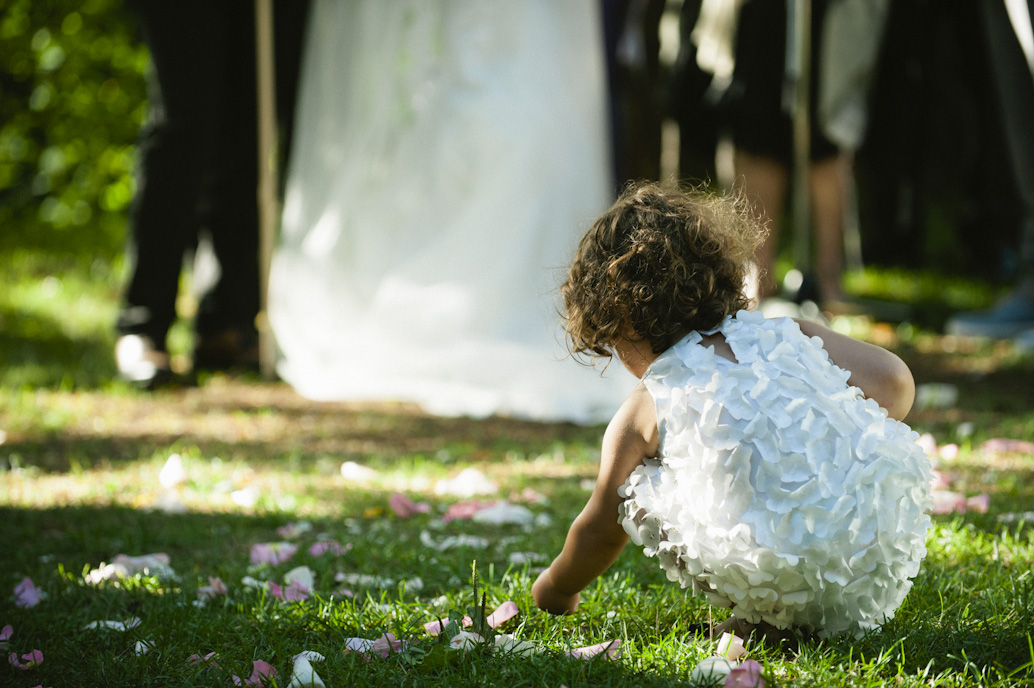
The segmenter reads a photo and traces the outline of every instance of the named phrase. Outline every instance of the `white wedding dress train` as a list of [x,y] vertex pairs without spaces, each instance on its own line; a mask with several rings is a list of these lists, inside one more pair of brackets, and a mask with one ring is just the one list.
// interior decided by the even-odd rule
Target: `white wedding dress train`
[[289,166],[280,240],[272,264],[269,313],[280,352],[278,373],[302,394],[320,400],[412,400],[434,414],[484,416],[496,414],[543,420],[605,421],[636,382],[616,364],[603,374],[566,357],[557,311],[557,291],[580,235],[611,200],[601,19],[595,0],[316,0],[313,4],[303,69],[293,154]]

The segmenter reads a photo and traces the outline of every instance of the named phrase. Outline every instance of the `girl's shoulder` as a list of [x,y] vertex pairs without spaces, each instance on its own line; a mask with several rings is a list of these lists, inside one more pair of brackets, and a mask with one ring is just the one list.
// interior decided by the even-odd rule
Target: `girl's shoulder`
[[632,449],[641,456],[656,456],[658,444],[657,417],[654,399],[643,382],[640,382],[629,395],[610,422],[606,431],[606,439]]

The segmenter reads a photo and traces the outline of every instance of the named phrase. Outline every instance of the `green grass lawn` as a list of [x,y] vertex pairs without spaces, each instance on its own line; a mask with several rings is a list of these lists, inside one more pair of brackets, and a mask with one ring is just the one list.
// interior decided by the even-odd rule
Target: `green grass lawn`
[[[588,588],[577,615],[558,619],[536,610],[528,592],[536,571],[554,556],[595,475],[602,428],[496,419],[478,420],[433,418],[402,404],[310,403],[280,384],[213,376],[195,388],[146,395],[113,381],[112,334],[121,271],[116,263],[24,250],[0,254],[0,625],[12,630],[2,654],[43,653],[42,664],[22,670],[5,661],[0,667],[1,686],[231,686],[235,675],[248,680],[256,660],[267,662],[278,672],[270,685],[288,686],[295,655],[308,649],[324,656],[311,664],[327,686],[690,686],[690,671],[716,648],[699,627],[723,619],[725,613],[672,587],[654,562],[631,546],[605,576]],[[909,361],[920,384],[948,384],[958,391],[956,403],[917,408],[908,420],[942,447],[941,469],[962,496],[988,495],[989,510],[935,516],[927,560],[898,616],[867,638],[807,641],[794,653],[747,645],[770,686],[954,686],[1034,684],[1034,532],[1022,515],[1034,508],[1034,455],[1021,445],[995,449],[992,438],[1034,441],[1034,362],[1003,344],[965,342],[939,336],[918,316],[902,324],[857,317],[836,322],[837,328],[890,347]],[[495,630],[531,644],[533,653],[447,649],[423,624],[493,610],[510,599],[521,611]],[[473,468],[499,489],[474,499],[507,501],[531,512],[532,523],[495,525],[442,517],[465,498],[435,488]],[[91,583],[91,574],[122,555],[168,554],[169,569]],[[986,303],[991,293],[922,278],[919,296],[943,309]],[[854,294],[879,299],[898,293],[899,274],[865,273],[848,282]],[[283,587],[302,565],[314,576],[313,593],[305,600],[277,600],[269,581]],[[251,564],[255,544],[291,541],[298,551],[282,564]],[[405,643],[386,657],[346,649],[388,633]],[[572,659],[568,650],[620,640],[619,658]],[[161,471],[173,454],[180,456],[185,479],[171,490],[161,486]],[[428,504],[428,512],[401,517],[390,506],[396,493]],[[45,595],[35,607],[18,606],[15,590],[28,577]],[[218,576],[227,590],[202,601],[199,592]],[[348,461],[372,470],[358,481],[341,473]],[[126,630],[87,627],[94,621],[132,621]],[[277,530],[301,521],[312,527],[294,535]],[[341,550],[313,554],[312,545],[332,542]],[[183,329],[175,347],[190,349]],[[212,663],[188,661],[212,653]],[[914,304],[915,291],[899,297]]]

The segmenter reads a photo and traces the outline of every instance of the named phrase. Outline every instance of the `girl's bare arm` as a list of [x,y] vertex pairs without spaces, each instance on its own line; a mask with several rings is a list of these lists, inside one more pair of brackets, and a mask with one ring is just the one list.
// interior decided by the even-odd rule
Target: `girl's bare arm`
[[823,346],[835,364],[851,373],[848,383],[861,389],[863,393],[886,409],[891,417],[901,420],[906,416],[915,399],[915,383],[909,368],[898,356],[883,348],[841,334],[811,321],[795,319],[806,336],[818,336],[823,342]]
[[652,398],[641,384],[623,405],[609,425],[604,437],[600,471],[592,496],[570,528],[563,550],[549,567],[538,578],[532,588],[533,597],[540,608],[555,614],[572,613],[578,606],[579,592],[606,570],[619,556],[628,539],[628,535],[618,522],[619,488],[644,458],[657,452],[656,421]]

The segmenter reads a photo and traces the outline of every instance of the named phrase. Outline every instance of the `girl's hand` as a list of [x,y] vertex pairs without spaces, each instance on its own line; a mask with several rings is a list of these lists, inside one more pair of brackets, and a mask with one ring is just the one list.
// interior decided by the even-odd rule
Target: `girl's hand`
[[568,595],[557,590],[553,584],[550,568],[547,568],[539,575],[532,588],[532,594],[536,604],[540,608],[552,614],[571,614],[577,609],[580,599],[580,594],[576,593]]

